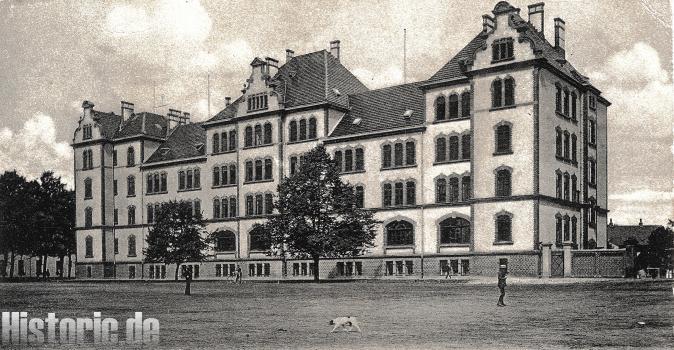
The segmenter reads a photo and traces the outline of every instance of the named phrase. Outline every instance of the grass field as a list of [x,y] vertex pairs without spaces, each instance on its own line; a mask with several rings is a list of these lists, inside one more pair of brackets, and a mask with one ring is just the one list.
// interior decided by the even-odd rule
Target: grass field
[[[671,283],[652,281],[605,281],[570,284],[512,284],[507,287],[506,308],[495,307],[499,291],[494,285],[472,285],[456,282],[381,282],[298,284],[250,283],[239,285],[220,282],[193,283],[192,296],[183,296],[183,283],[0,283],[0,311],[28,311],[30,317],[46,317],[46,312],[56,312],[58,317],[92,317],[94,311],[101,311],[103,316],[125,320],[141,310],[145,317],[157,318],[160,323],[160,344],[162,348],[199,349],[203,348],[338,349],[418,348],[422,349],[455,347],[462,348],[536,347],[555,348],[608,346],[613,347],[671,347],[674,343],[674,307]],[[329,319],[346,315],[358,316],[363,333],[330,333]],[[637,326],[637,321],[646,322],[645,326]]]

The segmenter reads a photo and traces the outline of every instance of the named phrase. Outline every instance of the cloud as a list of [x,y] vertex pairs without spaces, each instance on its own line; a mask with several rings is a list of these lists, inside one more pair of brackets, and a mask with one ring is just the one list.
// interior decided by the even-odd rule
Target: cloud
[[667,71],[662,68],[660,58],[658,52],[648,44],[643,42],[637,42],[628,50],[622,50],[611,56],[605,64],[599,69],[590,74],[590,78],[601,84],[606,83],[615,84],[623,86],[642,86],[654,82],[666,83],[670,80]]
[[631,192],[621,193],[617,193],[609,195],[609,200],[621,201],[638,202],[648,202],[671,201],[674,197],[673,192],[660,191],[656,191],[647,189],[645,190],[639,190]]
[[382,88],[403,83],[403,73],[401,68],[397,66],[390,66],[382,71],[374,72],[364,68],[357,68],[352,71],[355,76],[364,84],[372,89]]
[[8,170],[15,169],[22,175],[30,179],[38,178],[44,170],[53,170],[57,176],[61,176],[63,181],[72,187],[73,180],[72,167],[73,158],[71,146],[66,142],[56,140],[56,126],[52,117],[43,113],[36,113],[30,119],[26,121],[21,129],[15,132],[8,128],[0,128],[0,169]]

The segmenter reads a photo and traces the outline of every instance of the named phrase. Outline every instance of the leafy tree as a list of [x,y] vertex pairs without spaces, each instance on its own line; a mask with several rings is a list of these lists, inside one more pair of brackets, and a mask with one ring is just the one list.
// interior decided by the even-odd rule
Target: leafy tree
[[330,157],[323,146],[319,145],[305,154],[305,160],[293,176],[284,178],[278,187],[279,196],[274,205],[279,213],[262,224],[256,225],[254,229],[264,233],[266,243],[273,248],[270,254],[300,258],[311,258],[314,263],[314,280],[319,281],[319,261],[321,257],[350,257],[362,254],[363,250],[373,245],[376,224],[371,211],[357,208],[357,200],[353,186],[341,181],[338,166]]
[[655,229],[649,236],[647,250],[648,254],[651,258],[650,260],[653,266],[666,267],[671,264],[671,260],[672,248],[674,248],[674,233],[671,224],[669,227],[665,227],[661,226]]
[[171,201],[161,205],[155,215],[155,222],[149,232],[147,239],[147,246],[144,250],[146,262],[170,264],[176,264],[175,278],[177,282],[180,265],[186,262],[202,262],[206,257],[205,251],[209,246],[209,241],[203,237],[205,224],[200,213],[193,214],[191,203],[183,201]]
[[35,212],[34,201],[30,199],[34,197],[34,190],[36,183],[29,183],[24,177],[19,175],[16,171],[6,171],[0,177],[0,249],[4,257],[4,261],[9,262],[9,276],[11,279],[14,275],[14,271],[15,255],[30,254],[32,249],[31,244],[31,239],[27,233],[32,231]]

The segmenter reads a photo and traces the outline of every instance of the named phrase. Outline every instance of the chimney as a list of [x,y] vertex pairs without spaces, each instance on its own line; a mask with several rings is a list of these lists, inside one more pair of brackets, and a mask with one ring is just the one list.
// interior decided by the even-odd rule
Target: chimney
[[125,101],[121,101],[121,114],[123,121],[127,121],[130,117],[134,112],[134,104]]
[[191,114],[187,112],[183,112],[183,118],[181,120],[181,124],[189,124],[190,120]]
[[529,20],[528,20],[541,35],[544,38],[544,2],[533,4],[528,6],[529,12]]
[[91,111],[93,110],[94,104],[88,101],[88,100],[84,100],[86,101],[83,101],[82,106],[85,118],[88,117],[90,118],[91,116]]
[[613,223],[612,218],[610,218],[609,227],[613,227],[614,224]]
[[340,58],[340,40],[334,40],[330,42],[330,52],[338,61]]
[[225,100],[226,104],[225,105],[226,107],[231,105],[231,97],[227,96],[226,98],[225,96]]
[[487,33],[491,33],[495,28],[495,25],[494,18],[490,17],[490,16],[485,14],[485,15],[481,16],[483,17],[483,32],[489,34]]
[[554,18],[555,32],[555,47],[561,54],[564,59],[565,57],[565,22],[560,18]]
[[641,218],[639,220],[639,226],[643,226],[643,222]]
[[286,49],[286,63],[290,61],[294,56],[294,51],[290,49]]
[[[271,76],[273,76],[278,70],[278,60],[275,59],[270,57],[266,57],[265,59],[267,67],[267,73]],[[272,71],[272,66],[275,69],[273,70]]]
[[173,109],[169,109],[169,111],[167,115],[168,122],[168,126],[167,131],[173,130],[176,127],[181,124],[183,119],[182,112],[179,110]]

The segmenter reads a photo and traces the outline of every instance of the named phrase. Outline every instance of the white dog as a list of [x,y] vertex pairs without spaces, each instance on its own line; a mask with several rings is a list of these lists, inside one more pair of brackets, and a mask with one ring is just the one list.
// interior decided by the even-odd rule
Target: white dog
[[349,332],[354,330],[354,327],[357,332],[362,332],[360,328],[356,317],[347,316],[345,317],[338,317],[328,322],[331,325],[335,325],[331,332],[335,332],[338,328],[342,328],[344,331]]

